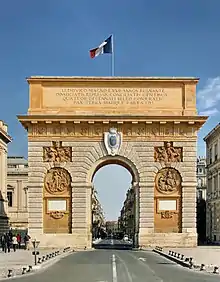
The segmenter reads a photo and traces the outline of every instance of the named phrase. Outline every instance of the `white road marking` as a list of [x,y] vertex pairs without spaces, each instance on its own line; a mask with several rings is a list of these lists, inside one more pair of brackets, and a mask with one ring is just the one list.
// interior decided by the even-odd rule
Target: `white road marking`
[[139,261],[144,261],[145,263],[146,259],[141,257],[137,259],[141,260]]
[[125,261],[117,254],[117,258],[118,257],[120,261],[123,265],[127,274],[127,275],[129,282],[133,282],[133,280],[128,268]]
[[116,261],[115,254],[113,254],[112,257],[112,276],[113,274],[112,279],[113,277],[112,282],[117,282],[117,272]]
[[152,274],[160,280],[157,281],[164,282],[161,278],[162,277],[157,276],[154,270],[150,268],[150,266],[146,263],[143,262],[145,261],[140,260],[134,255],[130,253],[127,253],[128,255],[132,257],[136,260],[141,264],[145,266],[147,268],[148,268],[151,273],[154,273]]

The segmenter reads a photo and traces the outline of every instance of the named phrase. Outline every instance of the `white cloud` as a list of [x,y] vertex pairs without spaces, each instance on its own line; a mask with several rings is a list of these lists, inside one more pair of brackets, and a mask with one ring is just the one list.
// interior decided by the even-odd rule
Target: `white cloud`
[[220,102],[220,76],[217,77],[208,79],[203,89],[199,90],[197,94],[197,96],[199,112],[202,115],[214,115],[218,113],[219,111],[218,106]]
[[214,109],[208,109],[204,111],[200,111],[199,114],[203,116],[212,116],[218,113],[219,111],[218,112],[217,108],[212,108]]

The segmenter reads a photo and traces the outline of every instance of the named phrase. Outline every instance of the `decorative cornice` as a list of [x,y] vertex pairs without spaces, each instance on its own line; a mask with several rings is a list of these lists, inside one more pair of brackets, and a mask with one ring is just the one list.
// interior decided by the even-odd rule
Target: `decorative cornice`
[[28,83],[37,82],[98,82],[113,81],[113,82],[117,81],[128,82],[126,81],[133,82],[139,82],[143,81],[152,82],[150,81],[157,82],[183,82],[183,83],[187,82],[191,82],[198,83],[199,79],[200,78],[192,77],[95,77],[65,76],[32,76],[26,78],[28,82]]

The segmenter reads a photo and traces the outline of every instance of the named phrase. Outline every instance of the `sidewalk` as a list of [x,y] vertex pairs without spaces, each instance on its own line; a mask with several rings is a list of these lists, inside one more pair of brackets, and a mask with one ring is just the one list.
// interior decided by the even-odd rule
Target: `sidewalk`
[[[1,251],[0,252],[0,279],[3,278],[7,277],[8,273],[9,268],[13,271],[13,276],[16,275],[20,275],[23,267],[27,267],[30,265],[34,266],[34,257],[32,254],[32,250],[16,250],[16,252],[15,253],[12,249],[10,253],[5,253]],[[43,255],[48,254],[55,251],[55,249],[46,249],[48,250],[43,249],[39,249],[40,253],[38,257],[42,257]]]
[[216,266],[220,267],[220,246],[199,246],[196,248],[163,248],[163,251],[167,253],[169,252],[169,250],[182,254],[186,257],[192,257],[193,259],[194,264],[199,265],[203,264],[207,266]]

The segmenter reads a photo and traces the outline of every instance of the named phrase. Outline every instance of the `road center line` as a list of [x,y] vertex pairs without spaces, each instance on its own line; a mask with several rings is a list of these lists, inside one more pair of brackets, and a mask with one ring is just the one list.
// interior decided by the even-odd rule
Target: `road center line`
[[117,282],[117,272],[116,261],[115,254],[113,254],[112,257],[112,271],[113,277],[112,275],[113,279],[112,281],[115,282]]

